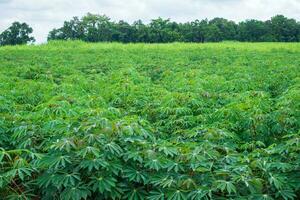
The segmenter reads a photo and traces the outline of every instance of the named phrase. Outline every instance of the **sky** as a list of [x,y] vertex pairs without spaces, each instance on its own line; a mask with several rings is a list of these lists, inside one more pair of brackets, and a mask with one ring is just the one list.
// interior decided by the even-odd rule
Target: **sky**
[[290,18],[294,18],[300,22],[300,0],[0,0],[0,32],[4,31],[15,21],[26,22],[32,27],[34,31],[33,35],[36,39],[37,43],[44,43],[50,30],[61,27],[65,20],[69,20],[75,16],[81,17],[89,12],[95,14],[104,14],[108,16],[113,20],[117,21],[121,19],[130,22],[140,19],[146,22],[158,17],[169,18],[174,21],[181,22],[191,21],[197,19],[211,19],[215,17],[221,17],[238,22],[247,19],[253,19],[266,20],[277,14],[282,14]]

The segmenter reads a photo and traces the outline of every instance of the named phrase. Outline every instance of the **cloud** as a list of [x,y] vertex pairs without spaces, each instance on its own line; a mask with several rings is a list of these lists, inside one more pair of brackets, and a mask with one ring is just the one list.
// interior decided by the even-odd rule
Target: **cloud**
[[39,43],[46,41],[47,34],[53,28],[62,26],[63,21],[71,19],[74,16],[83,16],[88,12],[100,14],[106,14],[114,20],[118,20],[123,19],[130,22],[141,19],[147,22],[151,19],[159,17],[170,18],[176,21],[183,22],[192,20],[219,17],[223,17],[232,20],[239,21],[252,18],[256,19],[265,20],[277,14],[283,14],[288,17],[295,18],[300,21],[300,0],[207,0],[129,0],[125,1],[121,0],[34,0],[0,0],[0,33],[4,30],[14,21],[26,22],[32,26],[34,30],[34,35]]

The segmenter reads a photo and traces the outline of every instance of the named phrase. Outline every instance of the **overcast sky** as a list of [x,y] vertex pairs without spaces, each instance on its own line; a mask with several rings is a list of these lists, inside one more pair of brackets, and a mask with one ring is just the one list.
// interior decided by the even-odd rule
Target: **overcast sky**
[[0,0],[0,32],[6,29],[12,22],[17,21],[25,22],[34,28],[34,35],[38,43],[45,42],[48,33],[51,29],[61,27],[64,20],[69,20],[74,16],[82,16],[89,12],[96,14],[105,14],[114,20],[118,20],[122,19],[131,22],[140,19],[147,22],[151,19],[159,17],[168,18],[178,22],[183,22],[192,20],[219,17],[223,17],[235,21],[239,21],[252,18],[256,19],[265,20],[276,14],[282,14],[288,17],[296,19],[300,21],[300,0]]

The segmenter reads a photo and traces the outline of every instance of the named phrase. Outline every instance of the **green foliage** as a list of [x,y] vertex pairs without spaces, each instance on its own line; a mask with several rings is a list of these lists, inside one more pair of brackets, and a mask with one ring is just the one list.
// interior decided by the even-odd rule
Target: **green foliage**
[[202,42],[239,41],[260,42],[264,41],[269,42],[273,41],[280,42],[300,42],[300,25],[296,20],[287,18],[281,15],[277,15],[266,21],[248,20],[238,23],[222,18],[215,18],[211,20],[196,20],[191,22],[179,23],[166,19],[159,18],[151,20],[149,24],[145,24],[140,20],[136,21],[130,24],[122,20],[118,22],[111,21],[110,18],[104,15],[97,15],[89,13],[80,19],[75,17],[69,21],[65,21],[63,27],[51,30],[48,35],[48,40],[81,40],[89,42],[112,42],[135,43],[158,43],[181,42]]
[[[0,47],[0,199],[54,199],[59,200],[105,199],[160,200],[256,199],[283,199],[288,200],[300,198],[300,122],[300,99],[299,58],[300,48],[299,44],[245,43],[147,45],[143,44],[89,44],[77,41],[73,42],[63,42],[53,41],[46,45],[34,46]],[[106,20],[105,17],[85,19],[90,26],[90,20]],[[219,26],[223,19],[214,20],[215,26]],[[154,26],[168,21],[158,20]],[[232,32],[226,32],[229,38]]]
[[34,42],[35,41],[34,37],[30,36],[30,35],[33,31],[33,29],[27,24],[26,23],[14,22],[11,26],[0,34],[0,46],[9,45],[17,45],[26,44],[30,42]]

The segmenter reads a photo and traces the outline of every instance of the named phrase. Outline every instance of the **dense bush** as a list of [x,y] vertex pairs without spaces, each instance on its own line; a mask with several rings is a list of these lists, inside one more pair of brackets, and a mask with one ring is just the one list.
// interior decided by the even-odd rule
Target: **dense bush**
[[50,44],[32,47],[0,47],[0,196],[4,199],[75,199],[131,199],[168,200],[200,199],[298,199],[300,195],[300,152],[299,111],[300,103],[299,60],[300,46],[296,44],[249,44],[229,43],[196,45],[192,44],[149,45],[87,44],[80,42],[51,42]]

